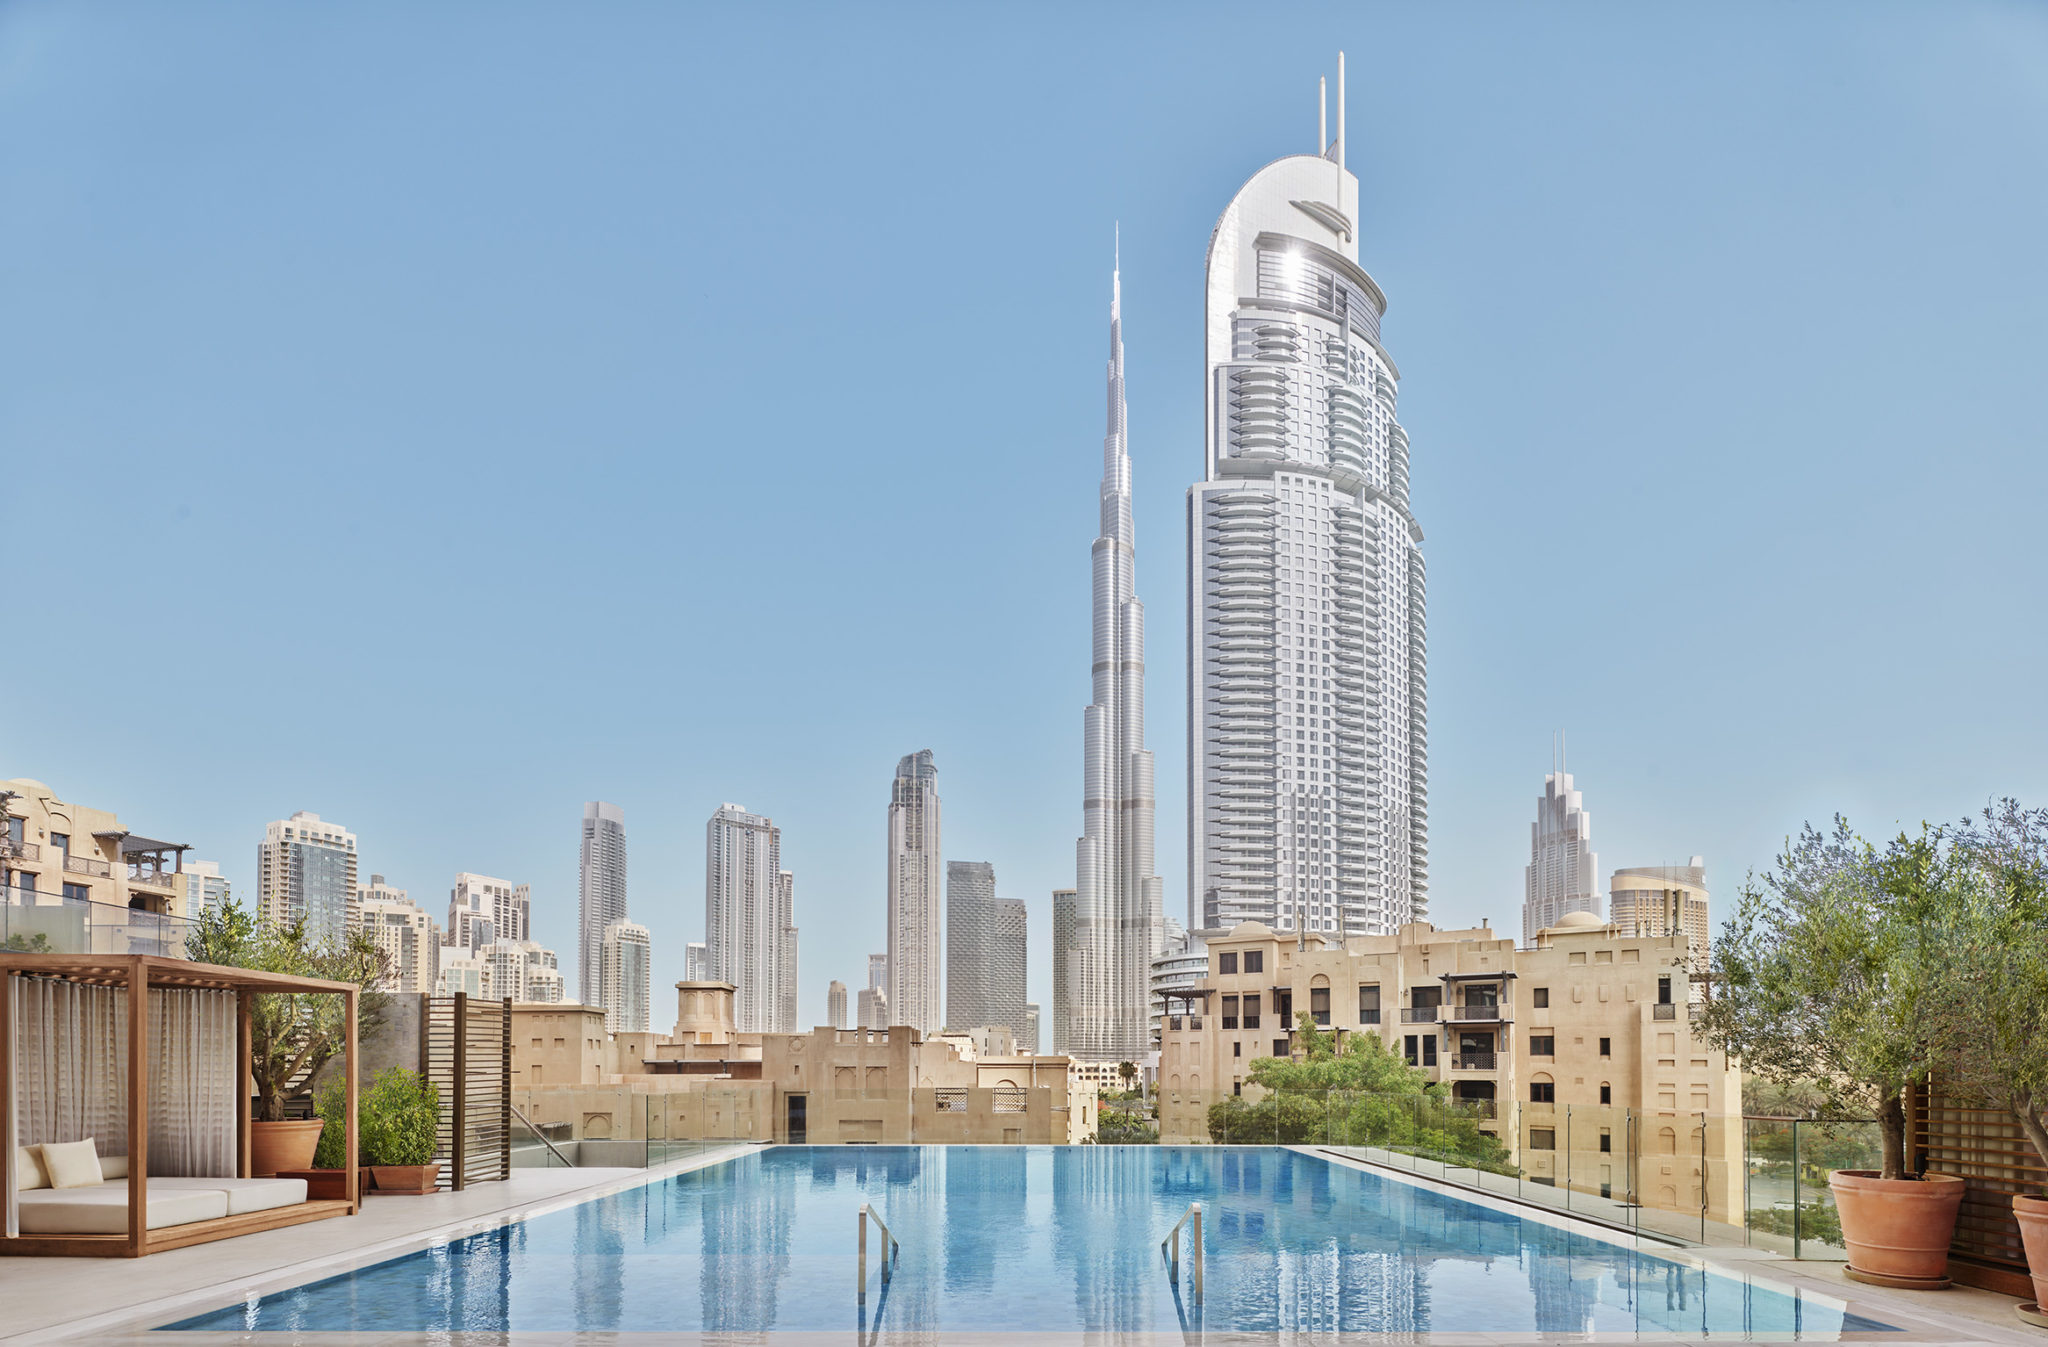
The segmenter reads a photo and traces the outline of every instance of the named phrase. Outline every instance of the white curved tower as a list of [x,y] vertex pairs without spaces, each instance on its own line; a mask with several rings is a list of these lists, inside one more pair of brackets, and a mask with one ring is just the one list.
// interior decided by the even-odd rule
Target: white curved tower
[[1255,918],[1279,929],[1351,934],[1384,933],[1426,915],[1426,647],[1422,532],[1409,507],[1409,444],[1394,416],[1398,371],[1379,339],[1385,296],[1358,263],[1358,180],[1346,170],[1341,55],[1336,138],[1318,153],[1283,158],[1258,171],[1222,212],[1208,251],[1205,377],[1206,479],[1189,490],[1189,926],[1214,930]]
[[1537,933],[1575,911],[1604,917],[1597,854],[1592,850],[1590,819],[1571,775],[1560,768],[1546,776],[1544,794],[1537,800],[1537,815],[1531,830],[1531,862],[1525,870],[1525,901],[1523,913],[1523,944],[1532,947]]
[[1148,988],[1151,959],[1162,941],[1163,884],[1154,872],[1154,772],[1152,755],[1144,746],[1144,614],[1134,592],[1135,550],[1125,404],[1119,268],[1113,270],[1099,535],[1093,545],[1093,702],[1084,712],[1084,832],[1078,843],[1072,927],[1054,958],[1066,961],[1063,1051],[1086,1060],[1140,1060],[1149,1049]]

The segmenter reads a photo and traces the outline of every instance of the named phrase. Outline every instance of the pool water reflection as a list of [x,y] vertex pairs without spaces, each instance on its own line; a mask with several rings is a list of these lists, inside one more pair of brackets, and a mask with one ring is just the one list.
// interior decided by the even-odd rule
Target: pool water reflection
[[[777,1147],[178,1323],[173,1329],[349,1331],[735,1331],[859,1329],[894,1331],[1258,1331],[1642,1333],[1647,1336],[1765,1334],[1819,1340],[1888,1326],[1845,1315],[1839,1302],[1721,1275],[1291,1151],[1264,1147]],[[1187,1304],[1169,1283],[1157,1241],[1193,1200],[1205,1209],[1206,1300]],[[902,1243],[901,1259],[885,1294],[873,1245],[867,1307],[856,1304],[856,1212],[871,1202]]]

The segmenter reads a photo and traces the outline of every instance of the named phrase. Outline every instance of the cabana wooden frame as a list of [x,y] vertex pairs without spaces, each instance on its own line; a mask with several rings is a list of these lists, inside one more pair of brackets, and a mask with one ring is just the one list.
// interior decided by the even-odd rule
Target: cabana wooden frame
[[[145,955],[116,956],[0,953],[0,1185],[0,1193],[13,1192],[17,1125],[15,1106],[13,995],[16,976],[29,975],[128,988],[127,1133],[128,1157],[127,1233],[106,1235],[8,1235],[0,1229],[0,1255],[133,1257],[296,1224],[357,1213],[360,1203],[358,1166],[358,985]],[[150,987],[233,990],[238,994],[238,1054],[245,1073],[252,1054],[252,1000],[265,992],[332,993],[345,997],[344,1049],[346,1088],[344,1199],[318,1201],[147,1230],[148,1144],[147,1108],[134,1105],[149,1098],[148,997]],[[251,1099],[245,1080],[236,1095],[238,1177],[251,1177]]]

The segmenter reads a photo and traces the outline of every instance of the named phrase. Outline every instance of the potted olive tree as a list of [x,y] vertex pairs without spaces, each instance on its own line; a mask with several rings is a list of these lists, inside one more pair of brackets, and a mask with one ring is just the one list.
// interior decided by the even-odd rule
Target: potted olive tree
[[[346,1008],[340,995],[314,993],[264,993],[252,1000],[250,1074],[257,1105],[251,1124],[252,1171],[259,1177],[310,1168],[322,1129],[320,1118],[290,1119],[287,1101],[308,1091],[320,1068],[344,1048]],[[358,999],[358,1037],[369,1037],[381,1018],[382,998],[368,990],[384,975],[384,956],[369,937],[357,931],[342,939],[314,940],[308,936],[303,919],[281,927],[257,921],[232,898],[205,911],[187,939],[187,957],[196,962],[220,964],[358,984],[367,990]]]
[[1960,1177],[1914,1174],[1906,1154],[1905,1089],[1925,1082],[1934,1050],[1924,1013],[1943,913],[1953,904],[1956,867],[1934,833],[1899,838],[1881,852],[1856,835],[1839,815],[1829,835],[1807,826],[1764,876],[1747,881],[1711,955],[1712,994],[1699,1025],[1703,1036],[1753,1074],[1781,1083],[1814,1082],[1836,1116],[1875,1116],[1883,1139],[1880,1171],[1838,1170],[1830,1178],[1853,1278],[1889,1286],[1933,1290],[1947,1285],[1947,1255],[1964,1186]]
[[440,1165],[435,1161],[440,1105],[437,1087],[420,1073],[395,1066],[379,1073],[361,1101],[359,1121],[363,1155],[370,1166],[378,1193],[425,1194],[435,1192]]
[[[1930,1006],[1939,1038],[1938,1079],[1944,1089],[2010,1112],[2044,1166],[2048,1166],[2048,809],[2025,809],[2009,798],[1989,806],[1978,820],[1963,823],[1952,834],[1972,881],[1948,923],[1939,947],[1947,966]],[[2020,1194],[2012,1199],[2036,1295],[2034,1314],[2048,1301],[2048,1197]]]

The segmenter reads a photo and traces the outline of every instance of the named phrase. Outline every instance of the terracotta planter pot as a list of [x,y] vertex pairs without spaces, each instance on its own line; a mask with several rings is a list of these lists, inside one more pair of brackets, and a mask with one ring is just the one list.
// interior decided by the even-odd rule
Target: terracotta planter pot
[[301,1170],[310,1168],[323,1125],[320,1119],[272,1121],[251,1121],[252,1173],[258,1177],[274,1177],[281,1170]]
[[371,1166],[369,1172],[374,1178],[376,1192],[410,1195],[424,1195],[436,1192],[440,1164],[436,1162],[424,1165],[410,1166]]
[[1848,1275],[1853,1279],[1901,1289],[1941,1289],[1950,1285],[1946,1270],[1948,1254],[1965,1185],[1961,1177],[1931,1174],[1922,1179],[1884,1180],[1874,1171],[1838,1170],[1829,1177],[1849,1257]]
[[2013,1213],[2019,1225],[2035,1292],[2037,1305],[2048,1303],[2048,1199],[2016,1195],[2013,1200]]
[[[309,1201],[340,1200],[345,1198],[346,1171],[341,1169],[306,1169],[302,1170],[279,1170],[275,1177],[301,1179],[307,1181],[307,1197]],[[359,1187],[367,1186],[364,1182],[364,1172],[359,1172]]]

